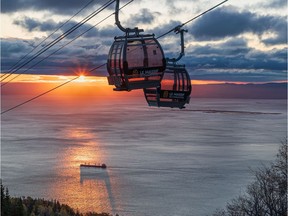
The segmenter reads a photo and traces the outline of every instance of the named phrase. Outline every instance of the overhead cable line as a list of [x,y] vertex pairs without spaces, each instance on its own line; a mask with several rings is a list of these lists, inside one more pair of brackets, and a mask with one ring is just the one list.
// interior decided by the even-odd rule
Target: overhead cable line
[[9,69],[7,73],[3,74],[2,73],[1,78],[5,78],[3,77],[9,74],[8,73],[9,73],[17,67],[20,63],[22,61],[35,50],[48,39],[65,25],[72,19],[76,16],[92,3],[95,0],[91,0],[86,4],[77,12],[71,17],[63,23],[49,35],[45,38],[30,51],[21,58]]
[[[36,96],[24,102],[17,105],[2,112],[1,111],[1,115],[17,108],[34,100],[59,88],[79,78],[81,76],[77,76],[73,78],[51,89]],[[174,28],[158,37],[157,39],[162,37],[181,27],[182,27],[192,21],[210,11],[214,9],[219,6],[228,1],[229,0],[226,0],[222,2],[213,7],[206,11],[193,18],[182,24]],[[107,64],[105,63],[90,70],[90,72],[91,72]],[[132,0],[125,5],[125,6],[121,7],[121,9],[127,5],[128,4],[132,2],[134,0]],[[115,13],[111,14],[103,20],[103,21],[114,14]],[[116,0],[112,1],[114,2]],[[107,6],[108,7],[110,4]]]
[[[1,115],[15,109],[32,101],[53,91],[73,81],[79,78],[80,76],[81,75],[77,76],[57,86],[52,88],[52,89],[46,91],[34,97],[19,104],[6,110],[2,112],[1,111]],[[93,68],[88,72],[91,72],[105,65],[107,65],[105,64],[107,63],[103,64],[94,68]]]
[[[9,72],[10,72],[15,69],[18,64],[25,58],[30,54],[36,49],[50,37],[60,29],[72,19],[92,3],[95,0],[92,0],[85,5],[76,13],[71,17],[64,23],[62,24],[48,36],[43,40],[35,47],[28,53],[24,56],[10,69],[9,68]],[[6,74],[1,76],[1,78],[6,75],[8,74],[8,73]],[[45,48],[47,46],[49,46],[47,45],[45,46],[43,47]],[[5,80],[4,79],[2,80],[1,81],[1,82]],[[64,34],[63,32],[62,36]]]
[[16,69],[3,79],[0,81],[2,82],[10,76],[25,66],[39,56],[57,43],[62,40],[73,32],[87,22],[105,9],[112,4],[115,0],[110,0],[95,11],[89,15],[81,21],[68,30],[64,33],[51,42],[46,46],[39,51],[27,61],[18,67]]
[[220,3],[209,9],[196,16],[185,22],[180,25],[179,25],[165,33],[157,37],[157,39],[158,39],[165,36],[170,33],[180,28],[194,20],[207,13],[213,10],[219,6],[223,4],[229,0],[224,0],[226,1],[223,1]]
[[[116,14],[114,13],[116,12],[112,13],[94,25],[87,29],[87,30],[80,34],[76,37],[66,44],[62,46],[50,54],[39,61],[35,64],[26,69],[24,72],[18,74],[8,81],[2,84],[1,87],[5,86],[8,83],[15,79],[29,70],[37,65],[43,61],[56,53],[60,50],[62,49],[74,41],[79,38],[83,35],[109,18],[113,15]],[[130,0],[129,2],[122,6],[119,10],[120,10],[125,7],[129,4],[135,0]],[[106,63],[97,67],[95,68],[101,67],[106,65]]]
[[27,61],[21,65],[12,72],[7,76],[3,79],[0,81],[2,82],[6,79],[11,75],[16,72],[20,69],[25,66],[43,53],[60,41],[69,35],[84,24],[102,11],[113,3],[116,0],[110,0],[110,1],[106,3],[95,11],[89,15],[81,21],[69,29],[64,33],[51,42],[35,54]]
[[[2,112],[1,111],[1,115],[8,112],[13,110],[32,101],[51,92],[73,81],[79,78],[81,76],[79,75],[55,87],[40,94],[32,98],[17,105],[6,110]],[[89,70],[89,72],[92,72],[106,65],[106,63],[105,63],[101,65],[100,65]],[[94,25],[97,25],[104,21],[114,14],[116,13],[114,12],[96,24]],[[125,7],[129,4],[135,0],[130,0],[129,2],[122,6],[119,10],[120,10]],[[93,28],[89,28],[85,33]]]
[[44,95],[61,87],[79,78],[81,76],[76,76],[78,77],[74,77],[74,78],[67,81],[49,90],[34,97],[24,102],[17,105],[2,112],[1,111],[1,115],[14,109],[16,109],[16,108],[28,103]]

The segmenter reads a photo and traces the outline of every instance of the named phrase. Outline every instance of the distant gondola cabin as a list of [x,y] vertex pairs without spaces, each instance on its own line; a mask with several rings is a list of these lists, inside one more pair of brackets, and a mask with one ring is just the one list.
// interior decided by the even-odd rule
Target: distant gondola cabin
[[143,89],[146,100],[149,106],[165,107],[178,108],[180,109],[185,108],[185,104],[188,104],[190,101],[190,96],[192,88],[190,77],[184,65],[180,65],[176,63],[184,56],[184,32],[187,32],[187,30],[181,29],[181,26],[177,26],[174,31],[176,34],[180,33],[181,45],[181,52],[177,58],[166,58],[167,63],[167,67],[164,73],[164,75],[159,86],[155,88],[145,88]]
[[173,66],[169,67],[169,65],[165,71],[164,76],[159,87],[155,88],[145,88],[144,93],[146,100],[149,106],[163,107],[180,108],[180,109],[185,108],[185,104],[188,104],[190,100],[190,96],[192,88],[191,83],[190,77],[188,73],[183,65]]

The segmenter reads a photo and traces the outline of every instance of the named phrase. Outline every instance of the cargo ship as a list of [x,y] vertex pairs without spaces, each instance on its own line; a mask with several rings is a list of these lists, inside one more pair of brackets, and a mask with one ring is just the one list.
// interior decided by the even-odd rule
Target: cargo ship
[[106,164],[80,164],[80,168],[85,168],[83,167],[92,168],[97,168],[106,169],[107,168]]

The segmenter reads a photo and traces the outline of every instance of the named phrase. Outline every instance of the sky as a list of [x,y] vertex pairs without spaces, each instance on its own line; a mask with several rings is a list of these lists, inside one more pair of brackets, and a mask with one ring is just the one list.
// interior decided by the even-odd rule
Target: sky
[[[230,0],[212,11],[194,20],[183,27],[188,31],[185,35],[185,55],[179,63],[185,64],[192,80],[200,82],[258,83],[285,82],[287,78],[287,0],[248,1]],[[1,23],[1,67],[4,72],[8,70],[20,59],[28,53],[47,37],[48,38],[41,46],[47,44],[108,1],[100,0],[94,0],[76,16],[50,37],[48,36],[75,14],[91,0],[64,0],[60,1],[52,0],[2,0],[1,5],[1,13],[0,17]],[[83,72],[87,75],[100,76],[107,76],[106,67],[102,67],[90,73],[90,70],[106,62],[109,49],[113,42],[115,36],[124,35],[117,27],[113,16],[100,23],[99,22],[113,13],[115,4],[103,11],[27,65],[16,73],[43,75],[54,75],[50,77],[79,74]],[[157,1],[149,0],[135,0],[120,11],[120,20],[122,25],[129,28],[138,27],[144,29],[144,33],[154,33],[156,37],[187,21],[221,2],[214,0],[161,0]],[[172,32],[159,40],[166,57],[177,57],[180,51],[180,40],[179,35]],[[90,28],[92,29],[71,43],[71,41],[76,37]],[[51,56],[30,69],[26,70],[50,54]],[[121,0],[120,7],[129,1]],[[22,75],[18,78],[28,79]],[[45,76],[37,76],[39,80]],[[61,46],[66,46],[56,52]],[[33,52],[39,51],[39,46]]]

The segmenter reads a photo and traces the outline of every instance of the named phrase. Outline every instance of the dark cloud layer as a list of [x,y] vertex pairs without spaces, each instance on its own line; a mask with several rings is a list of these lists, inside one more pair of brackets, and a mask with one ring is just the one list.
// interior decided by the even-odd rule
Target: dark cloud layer
[[145,8],[146,9],[142,9],[141,8],[140,13],[133,15],[131,16],[134,18],[128,19],[132,21],[132,22],[128,23],[132,26],[130,27],[138,26],[138,24],[150,24],[155,20],[156,14],[152,13],[149,9]]
[[281,49],[275,49],[272,51],[266,52],[248,47],[247,41],[243,38],[233,38],[225,42],[220,43],[216,45],[212,43],[202,46],[189,47],[184,58],[182,60],[188,69],[193,79],[205,79],[236,81],[246,81],[261,82],[286,80],[287,66],[287,53],[285,48]]
[[248,11],[240,12],[232,8],[228,7],[222,7],[203,16],[189,26],[190,31],[194,37],[198,40],[213,40],[228,37],[232,37],[246,33],[252,33],[260,36],[265,33],[275,33],[276,37],[264,40],[263,42],[271,44],[286,44],[287,40],[287,31],[286,18],[284,17],[266,16],[262,15],[262,16],[256,14]]
[[14,20],[13,24],[18,25],[26,29],[31,32],[34,31],[40,31],[44,32],[49,31],[53,31],[58,28],[59,25],[51,19],[43,22],[39,21],[40,20],[33,19],[29,17],[26,16],[20,20]]
[[57,23],[51,19],[50,19],[46,21],[40,21],[37,19],[33,19],[25,16],[25,17],[20,20],[18,19],[13,22],[13,24],[20,26],[30,32],[35,32],[35,31],[51,33],[57,31],[56,35],[61,36],[59,35],[63,34],[67,35],[67,39],[72,39],[80,35],[83,35],[83,37],[94,37],[99,35],[99,33],[96,27],[95,28],[90,24],[84,24],[80,26],[78,22],[73,21],[69,21],[68,23],[61,22]]
[[269,1],[262,4],[264,7],[268,9],[274,8],[278,9],[276,8],[283,8],[287,7],[287,0],[271,0],[269,3]]
[[[222,7],[213,11],[185,26],[188,32],[185,36],[185,41],[195,44],[205,41],[205,43],[187,46],[185,55],[180,62],[185,64],[192,78],[198,80],[217,80],[253,82],[266,82],[287,80],[287,52],[285,48],[277,48],[264,51],[251,46],[244,34],[249,33],[256,35],[265,45],[287,45],[287,31],[286,18],[282,16],[260,15],[247,11],[242,11],[229,7]],[[113,41],[114,36],[124,35],[111,20],[111,24],[100,28],[93,28],[79,39],[65,47],[29,71],[29,73],[42,74],[66,74],[71,76],[74,72],[73,68],[85,67],[89,70],[106,62],[108,51]],[[76,0],[66,1],[46,0],[27,0],[24,4],[21,0],[2,1],[2,12],[6,13],[29,9],[38,10],[47,9],[56,13],[74,14],[70,12],[80,9],[86,2]],[[23,56],[34,48],[44,38],[36,38],[29,40],[1,39],[1,47],[2,69],[7,70],[17,62]],[[27,14],[21,19],[14,20],[14,24],[32,32],[36,31],[49,34],[63,24],[63,21],[57,22],[52,17],[48,20],[39,20],[33,19]],[[147,9],[141,9],[139,14],[126,21],[123,25],[132,28],[136,26],[141,28],[141,24],[153,24],[159,14]],[[177,57],[180,50],[180,37],[173,32],[159,40],[163,47],[166,57]],[[87,23],[68,36],[53,48],[33,62],[37,62],[93,26]],[[145,33],[154,33],[157,37],[179,25],[180,21],[172,21],[165,25],[150,29],[145,29]],[[77,24],[75,21],[71,21],[58,31],[53,37],[46,41],[46,45],[53,38],[56,38]],[[106,67],[101,67],[95,75],[107,76]],[[275,0],[269,2],[274,4],[274,9],[283,5],[283,1]],[[104,2],[94,1],[100,4]],[[65,8],[65,12],[60,10]]]
[[[19,11],[30,10],[38,10],[36,11],[43,10],[47,10],[60,14],[70,14],[77,11],[89,2],[91,1],[89,0],[82,1],[76,0],[60,0],[62,1],[56,0],[24,0],[26,1],[20,0],[3,0],[5,1],[1,1],[1,12],[4,13],[10,13]],[[101,0],[103,1],[93,1],[91,5],[99,4],[103,5],[106,1]]]
[[[68,46],[54,53],[60,46],[57,46],[39,56],[39,57],[32,61],[16,73],[21,73],[23,72],[33,74],[51,74],[74,75],[74,69],[79,67],[84,68],[91,69],[104,63],[107,58],[107,54],[100,50],[102,45],[96,42],[93,44],[95,45],[88,48],[86,46],[82,46],[83,42],[79,42],[72,46]],[[23,40],[7,39],[1,39],[1,66],[4,73],[17,63],[19,59],[20,59],[32,50],[41,40],[28,42]],[[105,75],[104,68],[99,69],[100,73],[96,75]],[[38,64],[27,72],[25,72],[27,68],[29,68],[35,64]],[[47,56],[50,55],[51,56],[43,61],[40,61]],[[32,53],[35,53],[42,48],[38,48]],[[31,55],[28,56],[25,60],[29,59]],[[49,54],[55,53],[52,55]]]

